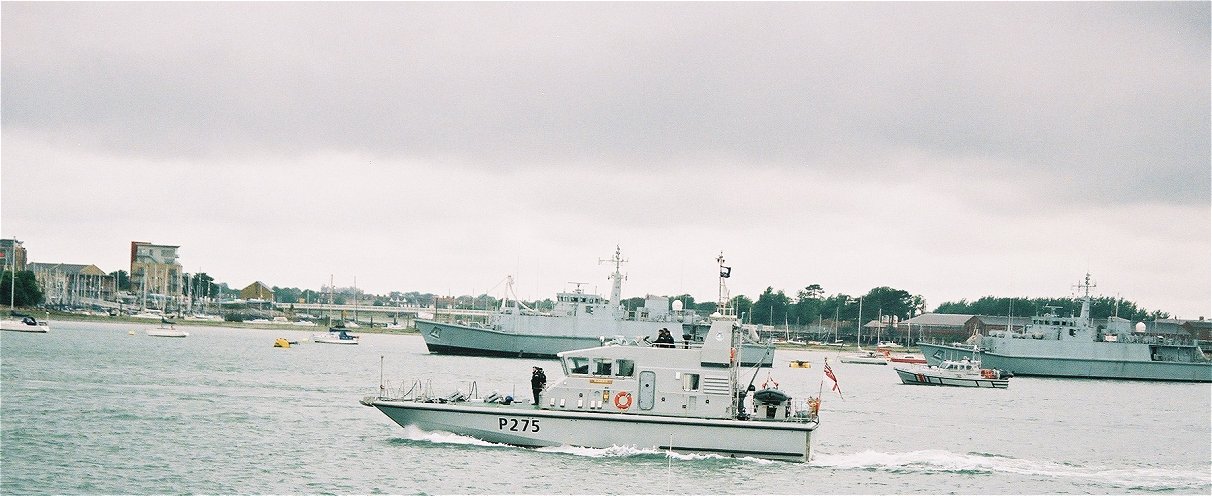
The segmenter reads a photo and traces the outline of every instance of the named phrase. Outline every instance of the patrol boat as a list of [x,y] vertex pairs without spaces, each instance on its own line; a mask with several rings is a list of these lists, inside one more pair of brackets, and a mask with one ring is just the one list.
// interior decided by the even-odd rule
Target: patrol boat
[[[572,291],[557,293],[554,308],[548,312],[541,312],[524,305],[512,292],[512,278],[507,278],[507,296],[485,325],[444,322],[428,319],[415,319],[415,326],[420,332],[430,352],[443,354],[537,358],[553,358],[563,351],[601,345],[606,340],[644,336],[655,338],[661,329],[668,329],[680,346],[701,341],[708,327],[705,321],[692,310],[682,309],[680,300],[671,302],[665,297],[647,296],[644,306],[630,313],[621,304],[622,262],[621,251],[617,246],[613,259],[600,261],[615,263],[610,298],[584,292],[579,285]],[[740,348],[740,363],[747,366],[758,363],[765,367],[772,366],[773,344],[761,342],[756,333],[744,335],[745,342]]]
[[1112,316],[1105,326],[1096,326],[1090,315],[1090,275],[1086,273],[1085,282],[1075,286],[1086,291],[1079,317],[1060,317],[1052,310],[1042,316],[1033,317],[1032,323],[1019,332],[1011,330],[991,332],[984,336],[974,336],[975,343],[961,344],[917,343],[930,366],[946,361],[972,357],[975,344],[983,367],[1010,372],[1015,375],[1093,378],[1212,382],[1212,365],[1195,343],[1136,334],[1128,320]]
[[381,384],[379,396],[362,398],[361,403],[378,409],[399,425],[463,435],[491,442],[528,447],[574,446],[594,448],[625,446],[738,457],[751,457],[805,462],[811,458],[811,434],[818,425],[819,397],[796,401],[781,390],[766,388],[753,394],[752,407],[745,406],[750,384],[744,382],[736,354],[741,338],[735,313],[728,307],[723,276],[720,280],[720,304],[703,343],[684,348],[659,348],[642,341],[616,342],[596,347],[557,353],[565,376],[554,381],[539,395],[537,406],[492,394],[483,399],[468,399],[464,393],[439,398],[422,392],[419,383],[398,398],[387,397]]

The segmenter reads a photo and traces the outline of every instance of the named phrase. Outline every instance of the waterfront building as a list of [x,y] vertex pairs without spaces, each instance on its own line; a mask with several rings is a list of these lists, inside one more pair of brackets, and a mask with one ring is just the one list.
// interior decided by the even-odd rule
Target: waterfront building
[[259,281],[257,281],[240,290],[240,298],[247,300],[260,300],[270,302],[274,302],[274,292],[270,287]]
[[3,261],[2,265],[8,270],[14,268],[18,271],[26,270],[27,260],[27,253],[21,241],[13,239],[0,239],[0,251],[3,255]]
[[130,260],[130,282],[132,291],[174,298],[182,295],[182,266],[178,261],[178,245],[159,245],[146,242],[132,241],[131,245]]
[[968,314],[951,314],[925,313],[902,321],[897,324],[898,331],[907,333],[911,332],[914,340],[928,339],[957,340],[962,341],[973,334],[975,325],[974,315]]
[[96,301],[109,300],[113,298],[116,282],[114,277],[107,274],[95,265],[33,262],[27,265],[27,270],[32,271],[39,286],[43,291],[46,304],[54,306],[87,306]]

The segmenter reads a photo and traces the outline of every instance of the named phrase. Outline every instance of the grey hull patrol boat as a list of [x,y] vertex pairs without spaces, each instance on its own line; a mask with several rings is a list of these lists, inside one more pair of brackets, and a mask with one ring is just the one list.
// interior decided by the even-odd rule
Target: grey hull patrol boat
[[[1090,277],[1087,273],[1084,284],[1077,285],[1086,291],[1079,317],[1059,317],[1052,312],[1032,318],[1032,323],[1019,332],[1011,330],[991,332],[983,336],[973,336],[969,343],[942,344],[919,342],[919,346],[929,365],[937,365],[946,360],[979,359],[984,367],[1006,371],[1019,376],[1039,376],[1203,382],[1212,382],[1212,364],[1195,343],[1134,333],[1131,321],[1112,316],[1105,326],[1096,326],[1090,315]],[[973,358],[974,344],[979,357]]]
[[593,448],[630,447],[807,462],[811,455],[811,434],[818,425],[819,398],[795,400],[777,388],[752,389],[748,372],[739,365],[736,351],[741,341],[737,320],[725,303],[727,292],[722,276],[720,284],[721,304],[702,343],[688,347],[664,348],[633,341],[557,353],[565,376],[554,381],[537,397],[538,405],[512,402],[512,398],[499,399],[497,393],[483,399],[468,399],[462,394],[437,398],[413,390],[397,398],[365,397],[361,403],[378,409],[399,425],[464,435],[491,442],[528,447],[576,446]]
[[[682,309],[680,300],[671,302],[666,297],[648,296],[643,307],[629,312],[621,304],[622,260],[618,247],[609,262],[615,263],[610,298],[583,292],[579,286],[571,292],[557,293],[554,309],[544,312],[527,307],[514,295],[503,299],[500,308],[490,315],[487,324],[468,324],[422,319],[415,319],[415,326],[420,332],[430,352],[441,354],[535,358],[552,358],[562,351],[598,346],[607,341],[616,339],[656,338],[662,329],[667,329],[679,347],[702,342],[708,328],[708,322],[692,310]],[[770,368],[773,358],[773,344],[761,343],[755,332],[745,336],[740,351],[740,363],[746,366],[757,364]],[[510,277],[506,292],[512,292],[512,281]]]

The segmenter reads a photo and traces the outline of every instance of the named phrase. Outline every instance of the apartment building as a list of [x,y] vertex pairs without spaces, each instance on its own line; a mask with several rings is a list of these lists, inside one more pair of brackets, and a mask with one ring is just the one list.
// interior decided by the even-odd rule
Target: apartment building
[[132,241],[130,250],[130,282],[132,291],[174,297],[182,295],[182,266],[178,261],[178,245],[160,245],[147,242]]

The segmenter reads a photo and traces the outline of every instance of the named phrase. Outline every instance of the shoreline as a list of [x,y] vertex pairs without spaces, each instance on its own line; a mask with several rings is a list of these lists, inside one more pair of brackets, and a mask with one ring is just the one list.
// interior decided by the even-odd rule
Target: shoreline
[[[173,321],[175,326],[198,327],[220,327],[240,329],[275,330],[289,330],[309,332],[321,332],[326,328],[322,325],[310,326],[299,326],[288,323],[256,323],[182,319]],[[25,313],[38,317],[37,313],[42,313],[45,318],[52,321],[126,323],[133,324],[158,325],[157,321],[150,319],[136,318],[128,316],[112,316],[104,315],[90,316],[59,312],[47,312],[25,311]],[[775,343],[776,350],[850,353],[858,352],[858,348],[853,345],[839,346]],[[349,330],[355,334],[416,335],[420,332],[414,327],[399,329],[391,329],[380,327],[363,326]],[[892,353],[920,354],[920,350],[914,347],[900,349]]]
[[[258,323],[203,320],[171,319],[174,326],[191,327],[220,327],[240,329],[275,330],[289,330],[309,332],[318,332],[327,331],[326,327],[321,325],[311,326],[300,326],[289,323]],[[89,322],[98,322],[122,324],[140,324],[156,326],[160,323],[153,319],[136,318],[127,316],[112,316],[104,315],[90,316],[59,312],[43,312],[23,312],[38,317],[52,321]],[[377,327],[360,326],[349,330],[354,333],[381,334],[419,334],[416,328],[392,329]],[[36,314],[43,313],[42,317]]]

